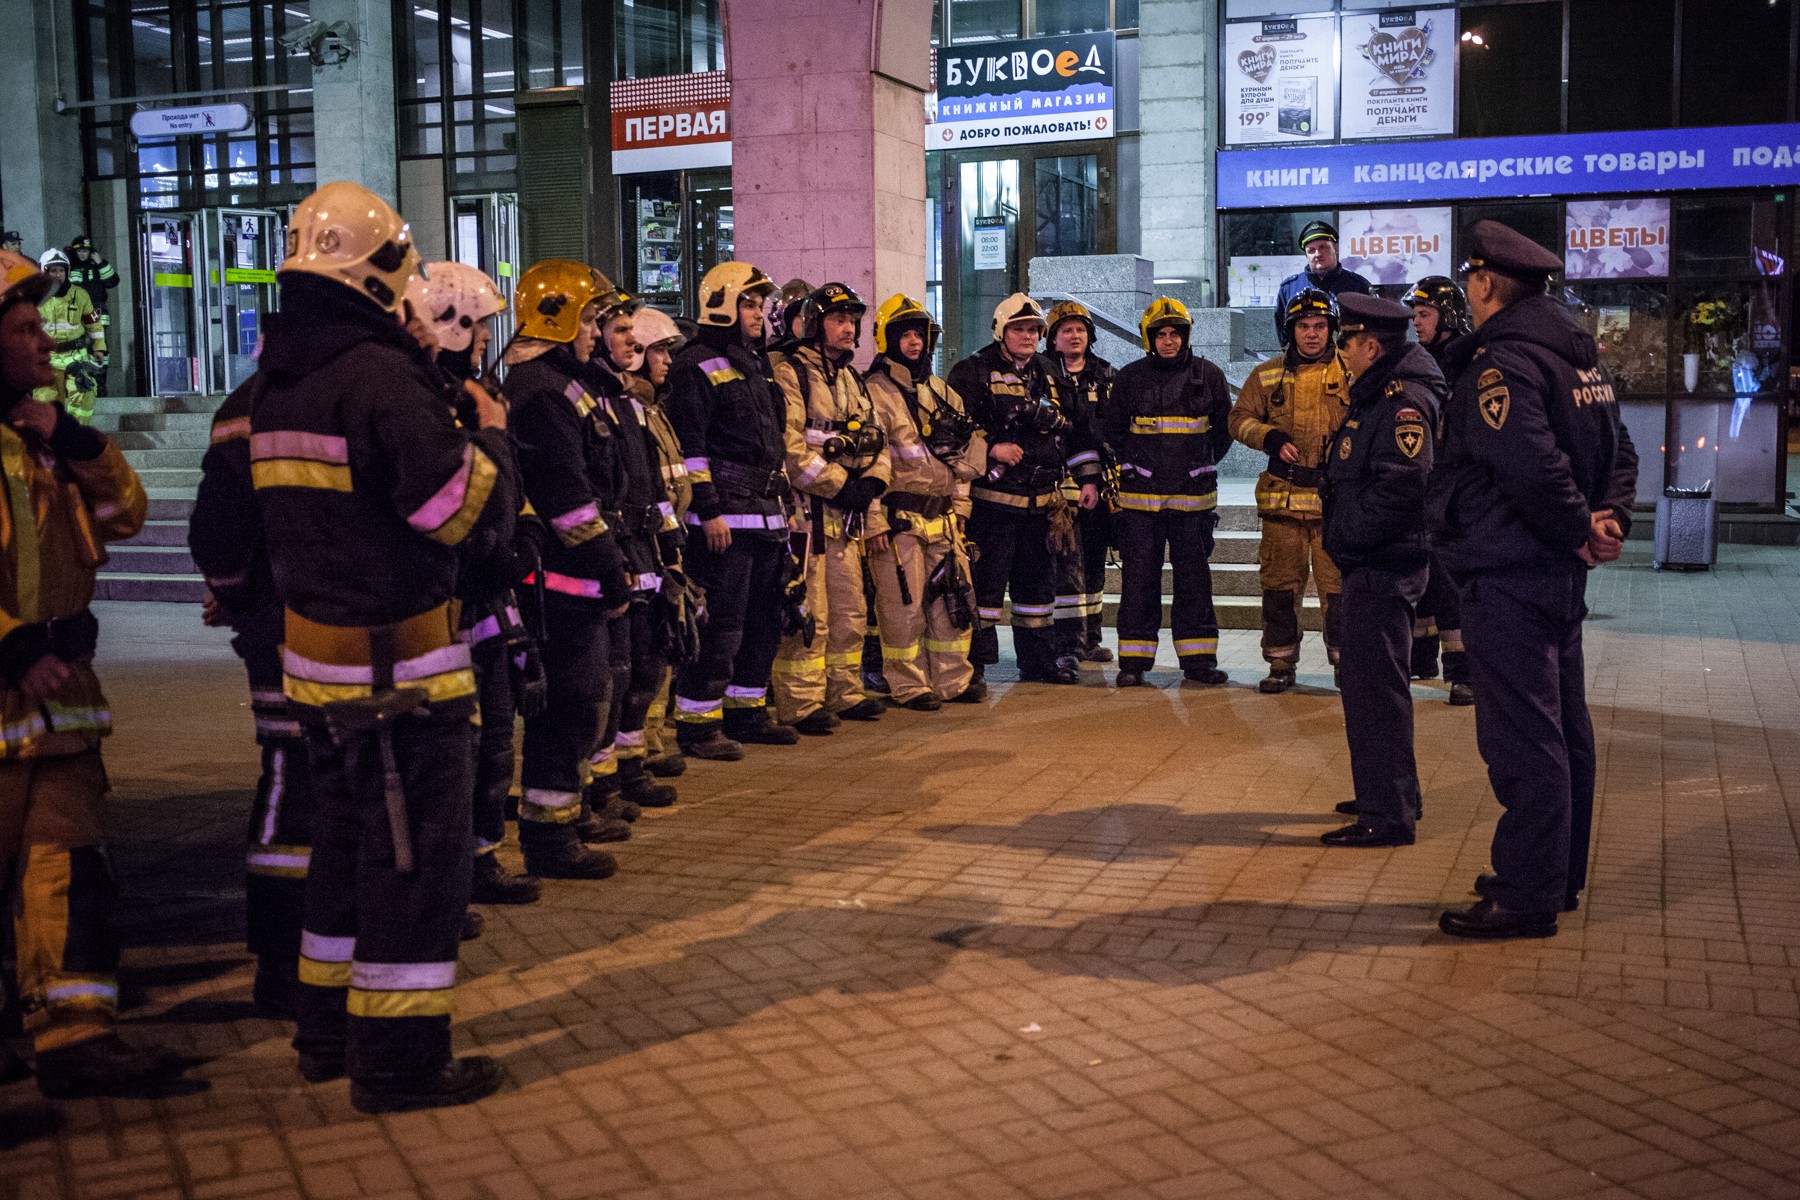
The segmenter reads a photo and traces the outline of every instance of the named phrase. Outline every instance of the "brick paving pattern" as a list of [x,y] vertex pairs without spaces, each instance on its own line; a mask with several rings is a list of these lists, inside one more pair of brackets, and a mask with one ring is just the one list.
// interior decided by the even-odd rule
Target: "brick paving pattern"
[[902,712],[794,751],[754,748],[743,764],[694,764],[678,808],[644,815],[611,882],[550,884],[537,907],[488,910],[487,936],[464,947],[457,1043],[501,1058],[509,1087],[475,1107],[382,1118],[357,1115],[343,1083],[308,1087],[294,1073],[285,1028],[252,1015],[241,935],[240,838],[255,764],[240,676],[221,639],[174,606],[108,606],[103,668],[122,727],[109,749],[124,887],[129,1031],[204,1057],[211,1090],[175,1099],[43,1105],[29,1083],[0,1089],[0,1196],[823,1197],[1629,1197],[1800,1196],[1800,557],[1792,550],[1729,546],[1711,575],[1656,575],[1638,547],[1595,579],[1587,646],[1602,779],[1591,891],[1556,939],[1483,946],[1442,937],[1434,920],[1484,866],[1494,815],[1467,711],[1448,708],[1437,686],[1416,689],[1425,813],[1414,848],[1328,851],[1317,843],[1349,785],[1339,706],[1313,638],[1295,692],[1264,698],[1254,633],[1225,635],[1228,690],[1182,688],[1169,649],[1152,688],[1115,694],[1091,671],[1082,688],[1002,687],[985,711]]

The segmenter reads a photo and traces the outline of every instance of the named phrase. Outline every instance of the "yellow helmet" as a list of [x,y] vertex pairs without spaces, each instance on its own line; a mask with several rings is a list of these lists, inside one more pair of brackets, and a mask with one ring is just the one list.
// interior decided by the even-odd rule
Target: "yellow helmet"
[[925,345],[922,357],[927,360],[931,358],[941,334],[941,328],[926,309],[915,299],[904,294],[895,294],[880,304],[875,313],[874,340],[877,352],[892,357],[898,347],[889,340],[889,329],[898,324],[923,323],[925,327]]
[[739,261],[726,261],[718,264],[706,272],[700,284],[698,324],[731,327],[738,325],[738,301],[742,295],[760,295],[764,300],[776,290],[773,281],[751,264]]
[[587,305],[596,304],[608,309],[624,297],[603,274],[584,264],[567,259],[548,259],[533,265],[521,275],[515,290],[514,305],[519,336],[566,344],[574,341],[578,330],[580,314]]
[[315,274],[340,283],[368,296],[390,313],[397,311],[409,280],[420,270],[420,257],[411,240],[409,226],[388,204],[360,185],[339,180],[321,186],[296,208],[288,229],[286,255],[279,271]]
[[1068,320],[1078,320],[1086,326],[1090,344],[1094,339],[1096,332],[1095,325],[1090,312],[1085,306],[1075,300],[1062,300],[1053,305],[1046,316],[1047,326],[1046,338],[1053,342],[1059,325]]
[[1140,332],[1145,351],[1154,353],[1151,338],[1151,328],[1162,325],[1177,325],[1186,330],[1191,330],[1192,322],[1189,312],[1181,302],[1171,297],[1163,296],[1153,301],[1144,311],[1140,321]]
[[0,305],[24,299],[34,305],[39,304],[52,288],[52,282],[30,258],[16,252],[0,250]]

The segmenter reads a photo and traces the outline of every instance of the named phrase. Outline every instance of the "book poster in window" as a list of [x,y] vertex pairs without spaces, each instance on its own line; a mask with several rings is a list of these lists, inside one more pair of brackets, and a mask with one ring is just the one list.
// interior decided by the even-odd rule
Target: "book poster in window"
[[1454,133],[1455,75],[1457,26],[1455,9],[1410,9],[1346,16],[1343,23],[1344,58],[1342,120],[1345,139],[1450,135]]
[[1233,145],[1322,141],[1335,137],[1336,55],[1337,18],[1330,15],[1232,23],[1226,26],[1222,92],[1224,97],[1225,142]]

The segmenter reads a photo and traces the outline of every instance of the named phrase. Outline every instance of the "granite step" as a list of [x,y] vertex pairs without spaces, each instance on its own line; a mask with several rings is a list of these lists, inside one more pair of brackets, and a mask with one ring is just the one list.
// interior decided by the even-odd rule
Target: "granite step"
[[174,430],[196,430],[209,431],[214,417],[212,413],[206,412],[188,413],[96,414],[92,422],[94,427],[108,433]]
[[165,449],[143,448],[122,449],[126,459],[140,474],[160,468],[191,470],[196,476],[194,482],[197,486],[199,467],[206,451],[203,446],[198,448]]
[[126,546],[135,547],[186,547],[189,524],[184,515],[180,518],[149,518],[138,535],[123,542],[113,543],[113,548]]
[[107,434],[113,443],[126,453],[129,461],[137,461],[130,456],[144,452],[160,450],[195,452],[203,455],[210,444],[210,427],[204,426],[192,428],[145,430],[118,430]]
[[115,574],[154,574],[183,575],[198,574],[198,569],[186,546],[166,546],[123,542],[108,545],[109,561],[100,568],[100,573]]
[[104,572],[96,576],[95,600],[184,602],[198,605],[204,601],[206,588],[199,574],[169,574],[122,572]]

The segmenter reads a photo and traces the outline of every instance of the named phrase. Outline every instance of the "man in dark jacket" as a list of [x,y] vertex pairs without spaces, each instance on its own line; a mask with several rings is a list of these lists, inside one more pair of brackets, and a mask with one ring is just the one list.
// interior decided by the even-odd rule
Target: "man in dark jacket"
[[[1076,508],[1077,552],[1063,556],[1058,563],[1058,584],[1054,614],[1058,656],[1077,656],[1081,661],[1101,663],[1112,661],[1112,651],[1102,644],[1102,607],[1107,556],[1114,539],[1114,499],[1117,475],[1115,462],[1103,461],[1102,494],[1097,505]],[[1112,364],[1092,351],[1096,327],[1087,307],[1067,299],[1052,306],[1048,314],[1047,356],[1057,374],[1059,386],[1072,408],[1072,421],[1089,429],[1088,440],[1104,445],[1098,427],[1100,407],[1109,394],[1117,373]]]
[[1299,237],[1299,248],[1308,260],[1308,268],[1285,279],[1279,289],[1274,315],[1278,336],[1284,346],[1288,343],[1287,314],[1290,302],[1299,293],[1309,288],[1317,289],[1338,298],[1351,293],[1369,294],[1372,287],[1366,278],[1341,266],[1338,255],[1338,236],[1335,227],[1322,219],[1306,224]]
[[1100,456],[1091,431],[1073,422],[1071,402],[1064,397],[1051,363],[1036,350],[1045,328],[1044,312],[1033,298],[1017,292],[999,303],[992,324],[993,341],[953,367],[948,381],[989,441],[988,471],[971,486],[972,512],[967,534],[980,549],[973,571],[980,617],[969,653],[976,683],[984,680],[985,667],[998,662],[998,623],[1010,591],[1014,649],[1022,682],[1077,684],[1079,659],[1057,656],[1052,635],[1055,588],[1052,527],[1072,528],[1074,522],[1060,488],[1065,475],[1072,477],[1082,508],[1099,503]]
[[1122,563],[1122,589],[1119,616],[1119,687],[1138,686],[1155,660],[1161,623],[1164,547],[1175,572],[1171,622],[1177,656],[1186,679],[1212,687],[1228,681],[1217,665],[1218,631],[1209,564],[1217,521],[1216,465],[1230,447],[1229,396],[1221,369],[1190,349],[1191,318],[1181,302],[1163,296],[1146,308],[1140,323],[1146,356],[1121,369],[1099,421],[1106,442],[1121,471],[1117,533]]
[[1424,591],[1429,570],[1424,497],[1433,459],[1433,432],[1445,390],[1440,372],[1425,349],[1407,343],[1407,310],[1396,302],[1352,293],[1341,301],[1341,346],[1352,373],[1351,408],[1327,458],[1323,524],[1324,547],[1343,575],[1340,678],[1355,798],[1339,807],[1357,820],[1320,838],[1328,846],[1378,847],[1412,845],[1421,802],[1414,748],[1414,724],[1408,672],[1414,607]]
[[503,407],[485,395],[477,397],[480,431],[461,432],[433,387],[434,367],[394,315],[418,260],[404,222],[382,201],[355,184],[331,182],[296,209],[280,274],[281,312],[272,315],[259,367],[266,380],[250,412],[251,470],[277,592],[285,605],[284,690],[306,729],[317,807],[300,954],[296,1044],[303,1076],[316,1083],[349,1073],[353,1105],[368,1113],[467,1103],[495,1091],[502,1075],[491,1058],[451,1058],[449,1016],[459,940],[469,895],[476,687],[467,647],[457,639],[453,605],[459,550],[470,538],[508,538],[518,507],[516,473]]
[[1476,331],[1453,346],[1449,361],[1459,380],[1446,410],[1440,458],[1429,488],[1433,546],[1460,588],[1465,636],[1477,695],[1476,737],[1502,808],[1490,858],[1496,871],[1475,883],[1483,899],[1467,911],[1445,913],[1439,922],[1446,933],[1468,937],[1552,936],[1559,911],[1573,911],[1585,882],[1595,777],[1594,737],[1585,697],[1582,638],[1587,570],[1619,556],[1636,488],[1636,457],[1593,338],[1544,290],[1562,259],[1497,221],[1473,226],[1465,268]]

